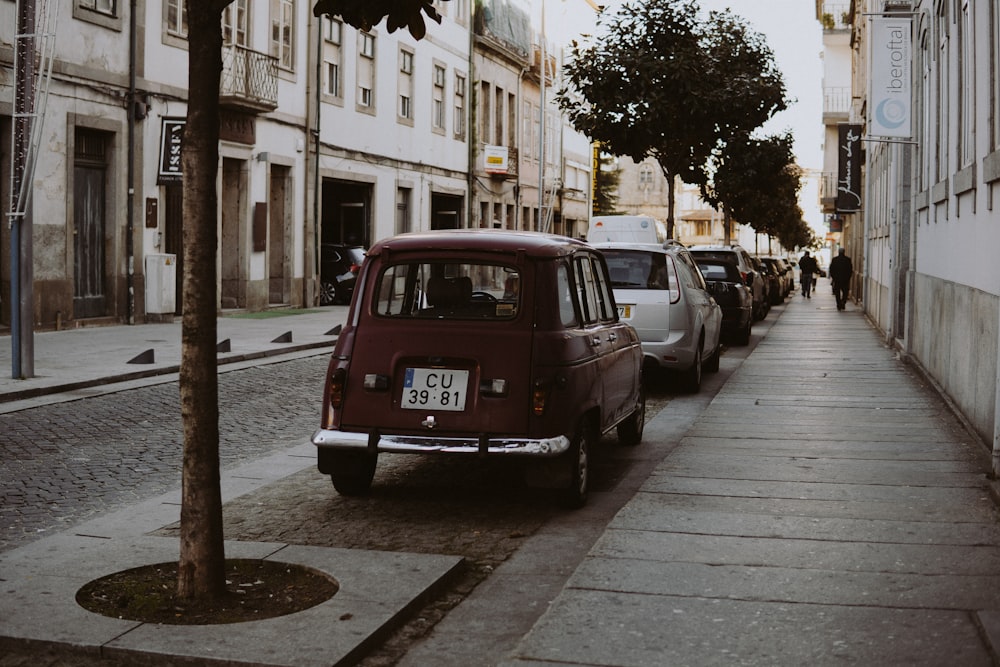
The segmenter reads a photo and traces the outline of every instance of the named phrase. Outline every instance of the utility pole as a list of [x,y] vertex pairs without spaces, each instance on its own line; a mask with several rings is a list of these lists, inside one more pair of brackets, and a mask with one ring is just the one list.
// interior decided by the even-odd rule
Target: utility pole
[[545,0],[542,0],[541,13],[541,33],[540,37],[541,45],[540,79],[539,140],[538,212],[537,231],[542,232],[548,231],[544,228],[546,217],[544,213],[544,183],[546,154],[545,147],[546,103],[546,74],[547,62],[545,27]]
[[31,189],[29,170],[29,153],[33,111],[33,92],[36,76],[34,59],[35,49],[35,11],[34,0],[20,0],[17,4],[17,18],[15,44],[15,92],[9,220],[11,267],[11,294],[10,305],[12,353],[12,379],[22,379],[34,376],[33,351],[33,291],[32,287],[33,269],[32,221],[27,204]]

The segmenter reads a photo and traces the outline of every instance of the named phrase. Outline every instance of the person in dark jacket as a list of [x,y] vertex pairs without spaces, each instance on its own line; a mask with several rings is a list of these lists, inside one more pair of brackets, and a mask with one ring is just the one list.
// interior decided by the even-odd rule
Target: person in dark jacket
[[802,290],[802,295],[807,298],[811,298],[811,292],[813,281],[813,275],[819,272],[818,264],[807,250],[803,255],[798,264],[800,272],[800,282]]
[[830,262],[830,274],[833,285],[833,290],[836,297],[838,310],[845,310],[849,292],[850,281],[853,274],[853,268],[851,260],[845,253],[845,249],[841,248],[837,256]]

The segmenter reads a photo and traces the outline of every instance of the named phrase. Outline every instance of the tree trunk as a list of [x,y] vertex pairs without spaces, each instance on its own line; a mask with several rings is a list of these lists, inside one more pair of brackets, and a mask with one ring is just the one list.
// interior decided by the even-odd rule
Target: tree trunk
[[180,395],[184,439],[178,595],[187,598],[218,597],[225,589],[225,567],[219,463],[218,393],[216,348],[217,340],[217,292],[216,288],[218,143],[219,139],[219,88],[221,73],[221,10],[230,0],[188,2],[189,89],[188,110],[182,149],[183,191],[183,305]]

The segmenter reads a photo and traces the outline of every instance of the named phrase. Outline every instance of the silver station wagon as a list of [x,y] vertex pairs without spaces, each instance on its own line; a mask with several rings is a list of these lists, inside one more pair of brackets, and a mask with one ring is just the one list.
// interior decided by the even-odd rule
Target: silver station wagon
[[348,317],[329,364],[320,427],[311,439],[317,448],[319,471],[330,476],[337,491],[350,495],[367,493],[373,483],[378,455],[388,453],[516,457],[525,462],[526,479],[534,486],[557,489],[565,505],[576,507],[585,503],[589,486],[588,453],[604,434],[615,429],[620,441],[632,445],[641,441],[645,415],[641,346],[635,328],[619,319],[603,256],[590,245],[564,237],[534,233],[485,230],[455,230],[406,234],[381,241],[370,248],[361,267]]
[[700,391],[703,370],[715,373],[719,368],[720,338],[722,315],[721,308],[709,292],[703,276],[686,248],[678,242],[670,241],[663,244],[627,243],[616,242],[594,244],[604,255],[608,265],[614,294],[620,316],[638,331],[647,365],[679,374],[684,388],[691,392]]

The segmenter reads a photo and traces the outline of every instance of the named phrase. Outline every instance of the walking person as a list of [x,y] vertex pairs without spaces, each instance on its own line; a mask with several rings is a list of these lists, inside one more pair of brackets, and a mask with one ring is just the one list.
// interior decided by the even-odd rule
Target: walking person
[[802,295],[807,298],[811,298],[811,293],[813,281],[813,275],[819,272],[818,264],[807,250],[799,261],[800,278],[800,282],[802,289]]
[[850,282],[853,272],[853,268],[851,260],[845,253],[845,248],[840,248],[837,256],[830,262],[830,274],[833,285],[833,290],[836,297],[838,310],[845,310],[848,297]]

